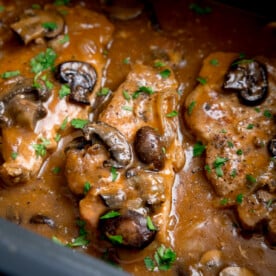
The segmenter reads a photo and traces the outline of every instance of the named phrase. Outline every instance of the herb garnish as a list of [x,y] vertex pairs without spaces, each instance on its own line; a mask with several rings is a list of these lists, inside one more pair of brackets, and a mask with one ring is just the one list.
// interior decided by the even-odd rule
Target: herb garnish
[[167,115],[165,116],[169,118],[174,117],[178,115],[178,112],[175,110],[173,110],[173,111],[167,114],[165,114]]
[[32,4],[31,8],[32,6],[32,9],[41,9],[41,6],[38,4]]
[[102,87],[97,94],[97,96],[105,96],[109,94],[110,90],[110,89],[106,87]]
[[210,62],[210,64],[214,66],[218,66],[219,63],[217,59],[211,59]]
[[154,92],[152,88],[150,87],[145,86],[141,86],[137,89],[139,90],[136,90],[132,96],[133,100],[134,99],[138,98],[139,95],[144,92],[145,93],[149,95],[152,95]]
[[196,103],[197,102],[193,101],[189,104],[187,111],[189,116],[190,115],[191,115],[193,110],[196,105]]
[[133,111],[132,107],[130,106],[122,106],[122,109],[126,111]]
[[90,182],[87,181],[84,183],[83,192],[85,196],[89,191],[91,189],[91,185]]
[[240,149],[239,149],[236,151],[237,155],[242,155],[243,153],[244,152]]
[[224,206],[228,204],[229,200],[230,199],[224,198],[220,200],[220,205]]
[[31,69],[32,72],[37,73],[38,73],[47,69],[49,69],[53,70],[54,66],[55,58],[56,60],[57,55],[53,49],[49,48],[47,48],[45,52],[42,52],[38,54],[38,55],[31,59],[30,63]]
[[120,235],[111,235],[107,234],[108,239],[112,242],[110,243],[117,244],[122,244],[123,242],[123,237]]
[[56,175],[60,173],[61,169],[60,167],[53,167],[52,169],[52,173]]
[[157,230],[150,217],[151,216],[147,216],[147,228],[152,231],[156,231]]
[[246,175],[246,180],[251,183],[253,184],[257,182],[256,178],[249,174]]
[[162,61],[157,61],[154,63],[154,67],[156,67],[156,68],[165,66],[165,63]]
[[263,114],[265,117],[270,119],[271,117],[272,119],[272,115],[271,111],[267,110],[264,110]]
[[236,197],[236,202],[239,204],[241,204],[243,200],[243,194],[238,194]]
[[191,3],[189,7],[189,9],[200,15],[208,14],[212,12],[212,8],[207,6],[205,7],[203,7],[196,3]]
[[174,262],[176,259],[176,254],[171,248],[167,248],[163,245],[159,246],[161,247],[158,247],[154,255],[154,259],[153,261],[150,257],[146,257],[144,260],[145,265],[148,270],[152,271],[156,268],[155,267],[160,270],[165,271],[169,270],[172,266]]
[[160,76],[165,79],[166,78],[167,78],[171,75],[171,71],[168,69],[166,69],[160,72],[159,73]]
[[110,170],[112,179],[112,182],[116,181],[117,177],[118,177],[118,173],[115,167],[112,166]]
[[120,213],[117,211],[112,210],[107,213],[101,216],[100,219],[108,219],[120,216]]
[[193,157],[201,156],[205,150],[206,148],[206,146],[201,143],[203,142],[199,141],[195,143],[193,147]]
[[87,125],[89,121],[85,119],[81,119],[75,118],[77,119],[72,119],[70,123],[71,125],[72,126],[77,129],[82,129]]
[[54,5],[60,6],[63,5],[68,5],[70,2],[70,0],[55,0],[54,3]]
[[70,41],[70,38],[68,34],[66,34],[63,36],[64,37],[60,39],[59,42],[60,44],[64,44]]
[[207,84],[207,79],[203,77],[199,77],[201,76],[197,77],[196,79],[199,83],[203,85]]
[[122,91],[124,99],[127,99],[125,100],[130,101],[131,97],[128,92],[127,90],[123,90],[123,93]]
[[67,247],[74,247],[85,246],[89,244],[89,240],[87,238],[88,233],[87,232],[85,228],[86,223],[84,222],[86,221],[78,220],[76,221],[77,225],[79,228],[79,236],[73,240],[73,241],[66,244]]
[[60,89],[58,93],[59,93],[59,98],[61,99],[65,97],[71,93],[71,90],[69,86],[67,85],[69,84],[63,84]]
[[18,152],[13,152],[11,153],[11,157],[14,161],[17,157],[18,155]]
[[54,22],[45,22],[41,24],[43,28],[47,29],[51,31],[57,29],[57,24]]
[[218,177],[222,177],[224,175],[222,170],[222,166],[225,165],[225,164],[228,160],[228,158],[217,157],[215,161],[213,162],[213,166],[215,169],[216,174]]
[[50,143],[51,142],[47,139],[43,137],[40,138],[41,142],[42,143],[36,144],[34,144],[32,145],[35,151],[37,157],[40,156],[42,157],[46,155],[46,149],[47,147]]
[[253,129],[254,128],[254,124],[248,124],[247,128],[245,129]]
[[1,74],[1,77],[5,79],[13,77],[20,75],[20,71],[18,70],[14,70],[16,71],[7,71]]

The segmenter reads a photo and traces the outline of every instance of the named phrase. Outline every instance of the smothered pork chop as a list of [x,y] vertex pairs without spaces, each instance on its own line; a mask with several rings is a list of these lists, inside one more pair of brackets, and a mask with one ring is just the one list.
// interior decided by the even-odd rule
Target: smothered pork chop
[[273,117],[276,113],[276,62],[261,57],[251,58],[245,58],[233,53],[223,53],[219,52],[212,54],[205,59],[198,79],[200,83],[186,99],[185,108],[186,106],[185,116],[186,122],[196,136],[198,146],[202,148],[206,147],[206,175],[220,200],[220,206],[236,206],[241,224],[244,228],[252,230],[264,222],[263,226],[268,228],[268,236],[272,242],[276,243],[276,184],[275,180],[276,174],[275,165],[276,147],[275,142],[276,126]]
[[66,173],[67,180],[71,190],[77,194],[84,194],[85,196],[80,202],[80,214],[90,228],[95,230],[99,227],[107,239],[114,242],[114,237],[121,237],[117,244],[135,248],[143,248],[152,241],[157,231],[159,240],[165,242],[168,236],[166,230],[168,226],[171,203],[171,192],[175,177],[175,173],[180,170],[184,163],[184,155],[178,132],[178,104],[177,84],[172,71],[168,68],[163,69],[168,73],[165,78],[158,70],[147,66],[136,64],[133,68],[126,79],[114,93],[112,99],[98,117],[97,122],[90,123],[83,128],[83,135],[75,139],[67,148]]
[[[113,25],[102,15],[78,6],[73,9],[64,7],[66,16],[58,12],[54,6],[49,5],[42,9],[27,9],[19,20],[11,25],[12,29],[22,38],[22,43],[2,57],[1,66],[7,70],[0,83],[0,125],[2,137],[2,144],[1,151],[4,161],[0,169],[0,176],[3,182],[7,185],[26,182],[37,174],[46,156],[48,151],[52,152],[56,149],[58,141],[66,133],[65,126],[75,119],[87,119],[89,108],[94,103],[96,92],[101,88],[102,72],[106,61],[103,52],[113,33]],[[45,25],[48,21],[58,27],[54,33],[49,34]],[[10,60],[11,55],[17,61],[16,68],[12,67]]]

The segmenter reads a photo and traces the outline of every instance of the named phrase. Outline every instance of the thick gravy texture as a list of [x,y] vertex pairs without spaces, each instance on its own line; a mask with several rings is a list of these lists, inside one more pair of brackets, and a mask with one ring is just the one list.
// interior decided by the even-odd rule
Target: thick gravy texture
[[[275,137],[275,95],[269,95],[269,102],[257,104],[257,111],[243,106],[233,93],[220,94],[223,78],[233,60],[242,56],[248,61],[259,56],[269,67],[270,92],[276,93],[273,77],[276,71],[275,53],[276,45],[275,30],[269,19],[212,1],[96,1],[0,1],[0,41],[1,159],[0,216],[32,231],[78,250],[117,264],[134,275],[223,275],[228,275],[226,267],[235,275],[276,275],[275,235],[271,239],[267,233],[268,222],[275,220],[275,163],[262,143]],[[169,126],[167,148],[161,151],[168,158],[161,169],[157,165],[164,187],[164,195],[159,191],[156,205],[147,200],[139,205],[134,198],[143,200],[153,193],[146,185],[141,185],[139,196],[126,188],[125,177],[117,181],[130,197],[120,207],[138,206],[143,212],[148,212],[158,229],[155,239],[142,249],[125,248],[107,243],[97,236],[95,240],[92,209],[100,215],[109,208],[93,204],[99,189],[106,189],[110,194],[110,185],[91,187],[89,182],[83,189],[78,183],[85,183],[82,166],[88,166],[87,175],[91,167],[81,159],[82,153],[68,150],[68,144],[73,138],[82,135],[80,129],[69,124],[74,119],[100,121],[118,128],[130,144],[134,144],[134,134],[141,126],[150,125],[153,131],[161,129],[158,116],[162,117],[163,124]],[[241,207],[242,200],[247,200],[245,188],[227,191],[223,190],[233,178],[223,178],[224,185],[212,166],[216,157],[225,157],[216,146],[222,138],[228,147],[237,146],[233,150],[237,160],[249,148],[237,138],[236,145],[227,135],[235,128],[234,123],[240,122],[234,113],[242,114],[243,129],[252,129],[257,123],[261,142],[255,155],[253,145],[245,157],[248,162],[238,172],[248,175],[248,182],[256,181],[253,175],[267,167],[270,186],[270,196],[266,202],[269,211],[266,218],[250,227],[246,227],[239,219],[248,210]],[[68,100],[68,88],[57,74],[56,66],[72,60],[90,63],[97,78],[91,81],[92,94],[77,91],[73,99]],[[47,4],[45,9],[52,14],[47,26],[39,27],[32,38],[28,33],[22,35],[23,26],[15,24],[26,9],[32,8],[32,12],[38,12]],[[146,83],[156,84],[156,72],[163,72],[163,76],[169,84],[163,87],[156,85],[156,91],[167,89],[172,93],[173,104],[160,108],[158,101],[147,88]],[[152,272],[148,261],[148,268],[144,260],[154,259],[154,254],[162,244],[176,254],[176,260],[163,271],[155,262]],[[38,55],[47,52],[56,56],[53,63],[42,72],[29,62]],[[139,95],[142,107],[136,107],[126,92],[142,88]],[[213,97],[213,112],[231,114],[231,118],[212,115],[208,120],[206,116],[212,112],[212,107],[203,104]],[[30,78],[38,83],[37,95],[19,90],[30,86]],[[27,111],[16,105],[14,99],[28,102],[34,108]],[[60,34],[51,34],[57,27],[51,27],[52,19],[65,26]],[[91,181],[110,171],[104,168],[89,175]],[[141,120],[128,115],[134,107],[142,110]],[[106,153],[94,147],[100,158],[106,159]],[[114,165],[111,172],[116,175],[123,168]],[[195,143],[203,153],[194,157]],[[5,95],[12,89],[20,92],[10,97]],[[105,98],[111,91],[117,93],[112,100]],[[255,113],[267,110],[265,119]],[[92,70],[86,63],[79,70]],[[136,76],[141,83],[134,88]],[[91,161],[92,166],[97,166],[98,159]],[[79,236],[83,238],[79,244],[74,243]],[[141,162],[134,159],[134,164],[141,167]],[[6,72],[16,72],[14,76],[7,76]],[[26,24],[33,24],[33,15]],[[88,116],[91,105],[95,111]],[[124,111],[118,108],[123,101]],[[244,181],[239,174],[236,181]],[[209,176],[206,163],[212,171]],[[162,110],[169,116],[159,115]],[[38,85],[46,85],[45,91]],[[83,220],[88,227],[84,231]],[[245,141],[252,141],[249,135]],[[62,24],[59,17],[65,18]],[[87,80],[80,78],[80,83]],[[202,149],[207,145],[207,152]],[[152,170],[149,165],[145,170]]]

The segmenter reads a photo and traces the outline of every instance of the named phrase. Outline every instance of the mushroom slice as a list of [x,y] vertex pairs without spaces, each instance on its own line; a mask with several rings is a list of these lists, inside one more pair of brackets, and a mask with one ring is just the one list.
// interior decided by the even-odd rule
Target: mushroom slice
[[163,168],[164,166],[165,159],[165,155],[163,149],[163,147],[160,135],[158,134],[156,130],[149,126],[144,126],[137,131],[135,139],[134,146],[136,153],[139,159],[143,162],[147,164],[153,164],[153,166],[155,170],[159,170]]
[[241,102],[246,105],[250,106],[254,106],[259,104],[264,101],[267,96],[268,92],[268,80],[267,76],[266,67],[258,61],[251,59],[238,59],[233,62],[230,68],[225,77],[223,88],[227,90],[230,89],[237,91]]
[[129,165],[132,159],[132,153],[131,148],[124,135],[120,131],[113,127],[107,124],[102,122],[96,123],[91,123],[85,126],[83,130],[85,139],[92,141],[94,135],[98,135],[108,148],[112,156],[119,165],[124,166]]
[[88,96],[93,89],[96,83],[97,77],[96,71],[92,65],[86,62],[80,61],[68,61],[58,65],[57,68],[56,76],[61,82],[69,84],[71,91],[69,98],[73,101],[84,104],[89,105],[90,103]]
[[4,83],[1,88],[2,88],[0,99],[0,126],[9,126],[18,124],[22,126],[27,127],[33,130],[35,127],[37,121],[43,118],[47,115],[47,110],[43,106],[41,102],[47,100],[50,95],[50,91],[44,86],[42,86],[38,89],[33,86],[33,79],[24,78],[20,76],[10,80]]
[[62,16],[57,12],[53,10],[39,10],[29,9],[25,10],[24,14],[21,19],[17,22],[11,24],[11,28],[20,36],[26,45],[32,41],[44,37],[48,38],[52,38],[56,36],[62,32],[64,28],[64,21]]
[[30,218],[29,223],[34,224],[45,224],[52,228],[56,227],[55,226],[55,223],[53,219],[52,219],[47,216],[39,214],[35,214],[37,215],[34,215]]
[[101,217],[99,223],[99,229],[109,240],[114,241],[113,237],[119,237],[119,242],[116,242],[116,245],[122,246],[130,248],[135,248],[140,249],[144,248],[151,243],[154,239],[157,232],[156,230],[150,230],[147,225],[147,218],[141,214],[133,210],[128,210],[124,212],[120,212],[120,215],[115,217],[104,219],[104,216]]
[[270,153],[273,157],[276,157],[276,138],[274,138],[270,140],[268,144],[268,149]]

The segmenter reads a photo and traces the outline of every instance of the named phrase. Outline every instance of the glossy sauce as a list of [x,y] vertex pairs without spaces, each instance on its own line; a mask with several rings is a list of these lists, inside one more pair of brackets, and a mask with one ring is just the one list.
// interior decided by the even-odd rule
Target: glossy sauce
[[[268,20],[215,2],[203,2],[202,5],[213,7],[210,14],[199,15],[189,9],[190,1],[173,1],[171,5],[164,1],[153,1],[156,14],[162,31],[156,32],[152,27],[146,13],[126,21],[110,19],[114,26],[113,39],[108,48],[105,57],[106,64],[103,71],[102,86],[115,90],[123,82],[134,63],[141,63],[152,66],[156,59],[168,58],[177,79],[182,102],[195,86],[202,61],[209,53],[217,51],[244,53],[249,56],[263,55],[275,59],[276,39],[275,33],[266,26]],[[276,275],[276,251],[268,246],[262,235],[255,234],[243,237],[235,224],[235,215],[229,210],[218,208],[216,195],[205,177],[203,169],[204,163],[202,158],[192,158],[192,147],[196,140],[185,125],[184,116],[180,116],[182,120],[181,132],[186,156],[186,164],[176,178],[172,193],[172,205],[166,246],[171,246],[176,253],[178,258],[171,271],[157,273],[161,275],[197,275],[201,272],[205,275],[212,275],[219,272],[203,265],[202,255],[209,250],[221,250],[222,267],[233,265],[247,268],[257,275]],[[63,151],[63,146],[69,138],[65,133],[56,152],[49,156],[40,170],[37,178],[24,185],[9,187],[0,190],[0,215],[48,238],[56,237],[65,242],[79,235],[76,220],[78,216],[78,199],[69,190],[62,172],[65,157]],[[31,46],[25,47],[12,40],[10,44],[4,44],[0,50],[0,56],[3,61],[0,71],[16,70],[19,64],[23,64],[41,51],[40,46]],[[143,259],[147,256],[152,257],[158,244],[154,242],[145,249],[140,251],[121,250],[117,252],[116,258],[122,268],[136,275],[153,275],[145,267]],[[70,36],[70,50],[63,49],[62,60],[70,59],[73,51],[83,59],[86,53],[77,48],[81,34]],[[4,20],[10,21],[16,12],[30,6],[34,1],[18,1],[13,5],[5,1],[1,2],[12,11]],[[57,226],[29,224],[30,217],[38,213],[45,214],[54,220]],[[87,248],[77,249],[101,258],[104,252],[90,244]],[[82,5],[87,9],[103,12],[98,2],[82,1]],[[53,120],[61,122],[63,118],[52,111]],[[59,167],[62,171],[57,174],[53,173],[54,167]],[[27,69],[20,65],[20,71],[29,74]],[[77,15],[71,14],[72,20],[77,19]],[[42,4],[42,0],[34,2]],[[127,58],[130,62],[124,62]]]

